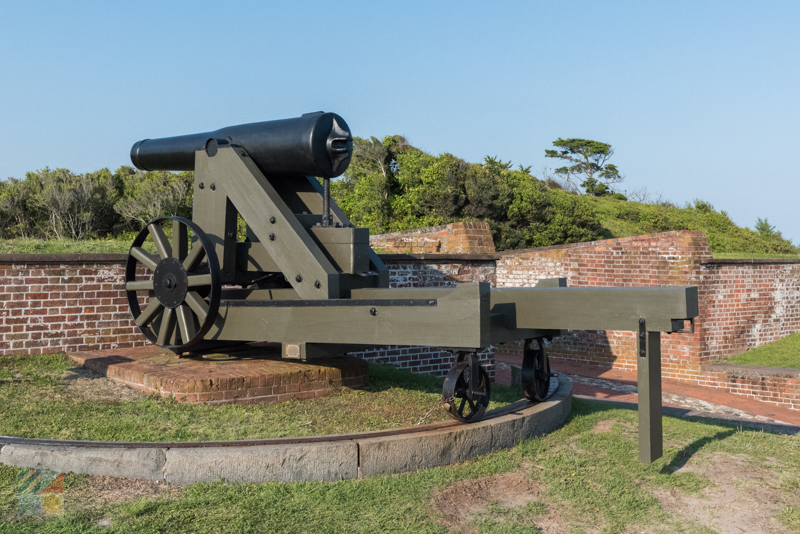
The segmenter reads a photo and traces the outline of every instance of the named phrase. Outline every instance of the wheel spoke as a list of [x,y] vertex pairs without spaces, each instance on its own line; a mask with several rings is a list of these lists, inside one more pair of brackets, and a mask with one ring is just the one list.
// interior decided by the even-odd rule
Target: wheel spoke
[[159,345],[165,345],[171,334],[175,326],[175,316],[173,308],[166,308],[162,317],[157,339],[156,344]]
[[127,291],[131,291],[154,290],[154,284],[153,280],[142,280],[140,281],[133,281],[127,282],[125,287]]
[[474,402],[470,399],[468,399],[468,403],[470,408],[470,413],[475,413],[476,411],[476,407]]
[[204,274],[202,275],[192,275],[188,276],[188,287],[210,286],[212,282],[211,274]]
[[185,301],[198,317],[201,324],[205,321],[208,315],[209,309],[208,305],[202,297],[196,292],[193,291],[188,293],[185,298]]
[[197,268],[200,263],[205,257],[205,251],[201,243],[198,241],[194,245],[186,258],[183,263],[184,269],[190,272]]
[[461,400],[460,405],[458,409],[458,413],[463,415],[463,410],[467,399],[465,398],[467,397],[462,397]]
[[183,344],[186,344],[194,338],[196,334],[193,316],[190,309],[186,304],[182,304],[177,308],[178,312],[178,325],[180,329]]
[[155,270],[159,261],[158,259],[140,247],[132,247],[129,254],[140,262],[147,268],[151,271]]
[[172,231],[173,231],[172,254],[176,259],[183,260],[186,256],[188,252],[188,228],[178,220],[173,220]]
[[172,255],[172,249],[164,232],[160,225],[157,222],[148,226],[148,229],[161,259],[166,259]]
[[138,327],[143,327],[151,321],[160,311],[162,306],[156,298],[152,298],[148,306],[136,319],[136,323]]

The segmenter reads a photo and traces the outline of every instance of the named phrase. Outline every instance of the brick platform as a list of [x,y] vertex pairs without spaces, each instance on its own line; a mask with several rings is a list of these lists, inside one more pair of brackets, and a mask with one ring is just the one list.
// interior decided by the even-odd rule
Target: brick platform
[[76,362],[108,378],[147,392],[157,392],[163,396],[173,395],[179,402],[205,402],[211,404],[277,402],[295,399],[308,399],[325,396],[343,387],[360,388],[366,384],[368,377],[368,365],[365,361],[350,357],[323,359],[316,359],[309,363],[280,359],[280,345],[264,344],[245,351],[226,354],[208,355],[202,358],[176,358],[171,354],[162,353],[157,347],[148,347],[73,353],[67,354]]

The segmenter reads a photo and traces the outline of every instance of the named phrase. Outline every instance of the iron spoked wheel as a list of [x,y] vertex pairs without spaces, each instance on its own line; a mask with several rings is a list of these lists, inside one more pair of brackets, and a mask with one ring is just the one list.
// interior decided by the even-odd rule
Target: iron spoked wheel
[[[152,343],[177,353],[181,353],[200,344],[213,324],[219,309],[221,286],[219,263],[212,243],[201,229],[190,220],[179,217],[162,217],[153,221],[137,235],[130,249],[126,269],[126,289],[129,306],[137,326]],[[172,221],[173,240],[171,245],[162,227],[162,222]],[[148,302],[144,310],[140,308],[138,292],[147,292]],[[149,254],[143,246],[149,240],[153,245],[158,255]],[[146,271],[145,277],[137,279],[137,267],[142,264]],[[195,238],[192,247],[187,236],[190,228]]]
[[[452,418],[465,422],[474,422],[480,420],[488,407],[490,396],[490,383],[488,374],[482,365],[478,365],[479,377],[470,377],[470,365],[468,361],[460,361],[453,366],[446,377],[443,390],[443,396],[445,400],[445,407]],[[470,380],[477,380],[475,384],[470,384]],[[472,389],[472,394],[470,399],[470,389]]]
[[[525,397],[534,402],[541,402],[545,400],[549,391],[550,381],[550,375],[549,362],[545,352],[544,345],[541,338],[525,340],[522,371],[522,380],[523,390]],[[535,347],[532,347],[532,343],[535,343]]]

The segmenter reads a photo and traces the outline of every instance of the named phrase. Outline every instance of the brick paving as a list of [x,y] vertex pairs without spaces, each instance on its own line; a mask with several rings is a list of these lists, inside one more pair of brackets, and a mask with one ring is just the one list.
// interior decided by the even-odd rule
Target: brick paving
[[209,404],[279,402],[294,399],[309,399],[327,395],[344,387],[355,388],[363,387],[368,379],[368,364],[363,360],[351,357],[314,359],[313,364],[295,360],[285,360],[280,357],[280,344],[258,344],[244,351],[227,354],[207,355],[202,358],[177,358],[169,353],[162,353],[156,346],[98,351],[87,351],[67,354],[76,362],[108,378],[146,392],[157,392],[162,396],[174,396],[176,400],[184,402],[204,402]]
[[[688,410],[684,415],[694,415],[727,419],[736,421],[762,423],[773,425],[791,425],[800,428],[800,412],[774,404],[755,400],[709,388],[685,383],[669,379],[662,379],[663,405],[667,407]],[[551,359],[552,371],[566,374],[573,382],[574,397],[638,404],[636,372],[605,368],[555,359]],[[522,356],[517,354],[506,354],[496,353],[495,358],[495,382],[504,385],[511,385],[511,365],[522,365]]]

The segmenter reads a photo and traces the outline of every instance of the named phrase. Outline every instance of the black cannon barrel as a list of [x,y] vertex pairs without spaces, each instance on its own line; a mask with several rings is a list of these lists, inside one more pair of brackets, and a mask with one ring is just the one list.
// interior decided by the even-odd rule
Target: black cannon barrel
[[255,123],[223,128],[212,132],[157,139],[145,139],[134,144],[131,150],[131,161],[140,170],[194,170],[196,150],[205,148],[210,155],[214,155],[218,145],[231,144],[242,146],[264,174],[290,174],[328,178],[339,176],[345,171],[351,159],[353,143],[348,125],[338,114],[317,112],[305,114],[296,118]]

